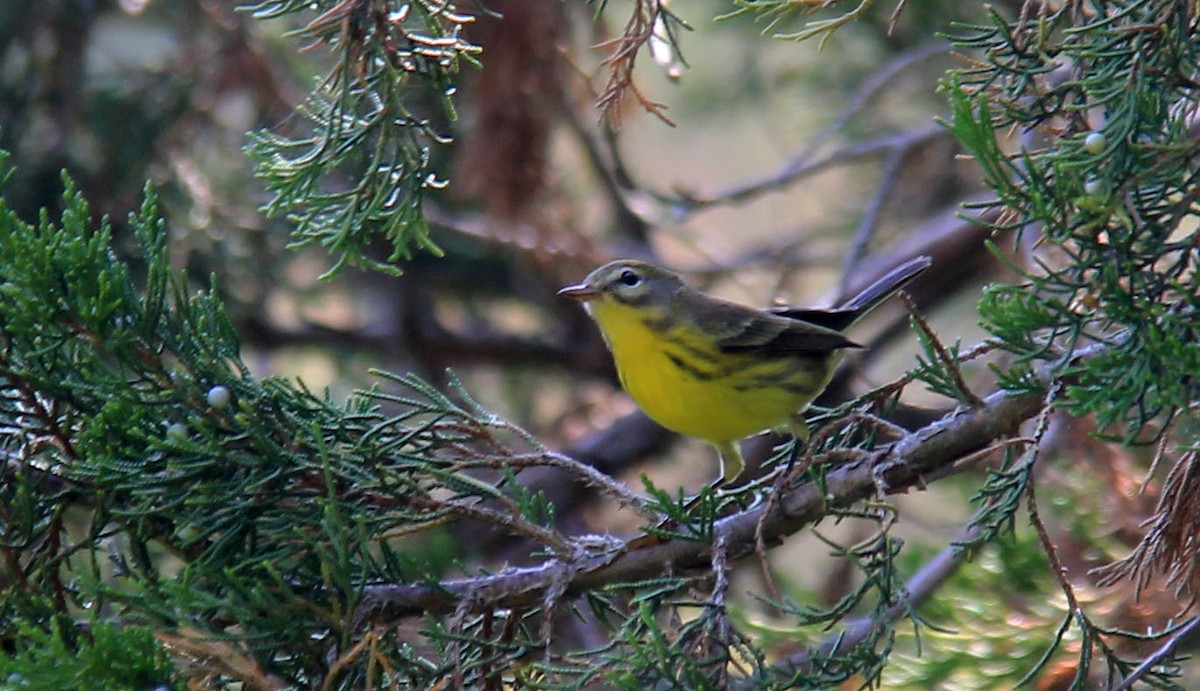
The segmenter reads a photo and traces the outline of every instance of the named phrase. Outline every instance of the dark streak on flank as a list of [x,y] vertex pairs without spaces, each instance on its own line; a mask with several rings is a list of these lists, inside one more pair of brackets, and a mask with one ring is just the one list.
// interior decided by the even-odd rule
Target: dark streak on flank
[[720,372],[707,372],[688,364],[684,359],[668,352],[664,354],[679,370],[695,379],[699,381],[709,381],[719,376]]
[[779,388],[796,395],[808,395],[815,394],[818,388],[814,383],[813,379],[823,373],[826,364],[823,358],[795,358],[788,361],[789,367],[785,370],[773,375],[755,377],[734,385],[735,389],[739,391],[752,391],[767,388]]
[[[679,348],[685,351],[686,355],[692,358],[703,362],[709,365],[716,365],[720,363],[723,358],[719,359],[715,357],[713,352],[697,347],[685,341],[671,339],[671,345]],[[722,375],[726,374],[724,367],[721,371]]]
[[768,357],[762,358],[747,354],[736,355],[720,354],[701,348],[681,340],[672,340],[671,345],[684,351],[681,355],[671,356],[672,360],[685,356],[692,362],[701,362],[714,368],[704,373],[707,380],[735,377],[748,370],[773,364],[787,366],[778,376],[785,377],[793,376],[793,371],[798,367],[805,370],[812,370],[812,362],[800,362],[794,357]]

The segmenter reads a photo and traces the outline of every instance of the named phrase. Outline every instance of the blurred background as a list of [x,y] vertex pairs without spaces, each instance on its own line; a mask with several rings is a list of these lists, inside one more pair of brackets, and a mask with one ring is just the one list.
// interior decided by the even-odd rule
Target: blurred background
[[[443,382],[450,367],[482,405],[525,428],[545,444],[588,462],[639,490],[643,473],[660,487],[696,490],[718,469],[711,448],[667,434],[642,417],[619,387],[599,334],[577,305],[555,297],[556,290],[612,257],[636,257],[672,266],[709,292],[750,304],[829,305],[910,255],[929,253],[935,265],[910,291],[944,342],[971,345],[982,338],[974,308],[983,284],[1007,277],[976,227],[959,215],[960,204],[986,196],[977,171],[934,119],[947,114],[938,79],[959,61],[936,36],[984,12],[972,2],[911,3],[891,28],[890,6],[874,9],[824,42],[772,40],[798,26],[738,16],[714,22],[730,5],[712,1],[679,3],[681,54],[639,55],[632,73],[637,94],[602,112],[613,46],[626,14],[615,2],[598,19],[591,4],[504,0],[487,4],[507,19],[480,19],[467,32],[483,49],[483,69],[465,66],[456,87],[457,121],[426,105],[435,128],[455,141],[429,151],[447,185],[424,208],[444,257],[419,252],[397,276],[349,268],[324,281],[330,255],[318,248],[288,249],[290,221],[260,212],[268,197],[243,151],[250,130],[304,130],[293,110],[333,64],[324,50],[301,50],[287,22],[262,22],[220,0],[8,0],[0,5],[0,145],[15,155],[5,197],[26,219],[61,208],[61,169],[69,171],[98,214],[111,218],[120,245],[125,217],[137,208],[146,179],[157,187],[169,222],[174,263],[202,285],[214,276],[256,375],[295,378],[338,399],[375,383],[371,367]],[[1035,535],[1023,527],[960,572],[922,611],[941,627],[918,655],[912,639],[883,679],[895,688],[1008,688],[1052,641],[1064,608]],[[1134,601],[1125,589],[1088,589],[1086,570],[1135,543],[1152,502],[1135,491],[1146,456],[1093,442],[1087,419],[1056,426],[1058,461],[1040,466],[1053,493],[1055,540],[1105,623],[1137,631],[1164,624],[1175,602]],[[909,543],[901,561],[914,570],[950,540],[972,511],[968,499],[990,459],[981,457],[979,470],[899,500],[899,532]],[[891,304],[852,335],[872,348],[854,356],[822,403],[833,406],[905,372],[917,348],[900,304]],[[858,571],[808,531],[772,552],[772,568],[789,597],[829,604],[846,593]],[[556,501],[563,530],[621,533],[638,525],[549,469],[536,469],[521,478]],[[762,589],[754,564],[736,572],[743,625],[770,641],[772,611],[745,592]],[[499,536],[463,543],[451,533],[442,548],[467,561],[501,564],[519,557]],[[894,420],[913,427],[944,414],[951,402],[912,386]],[[821,535],[847,544],[871,534],[874,523],[819,525]],[[968,383],[981,393],[992,391],[986,360],[967,364]],[[1056,688],[1075,656],[1063,653],[1065,669],[1046,672],[1038,688]],[[777,441],[763,438],[746,446],[753,464]],[[998,10],[1016,14],[1022,3],[1000,2]],[[382,260],[390,251],[382,245],[367,251]]]

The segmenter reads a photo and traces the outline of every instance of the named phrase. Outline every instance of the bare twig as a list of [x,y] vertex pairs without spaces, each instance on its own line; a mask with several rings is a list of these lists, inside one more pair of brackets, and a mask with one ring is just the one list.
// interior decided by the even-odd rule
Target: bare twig
[[783,189],[800,179],[839,165],[844,165],[894,151],[905,151],[928,142],[952,136],[941,125],[931,124],[907,132],[891,133],[845,146],[818,158],[809,156],[793,159],[776,172],[768,176],[702,197],[697,196],[679,200],[676,215],[682,217],[708,206],[747,202],[763,194]]
[[[731,640],[731,632],[726,605],[726,598],[729,587],[729,575],[730,567],[728,562],[727,535],[719,532],[714,535],[714,544],[712,552],[711,567],[714,575],[712,593],[706,605],[714,610],[711,616],[717,617],[715,636],[722,649],[728,650]],[[725,688],[728,684],[728,672],[725,664],[718,666],[718,688]],[[733,657],[732,662],[737,665],[737,660]]]
[[765,519],[774,512],[779,499],[783,493],[783,489],[793,476],[796,456],[796,450],[794,446],[787,463],[778,473],[768,496],[767,505],[763,513],[763,519],[756,524],[754,533],[755,547],[755,552],[769,597],[778,602],[783,600],[782,595],[772,574],[769,559],[767,553],[768,549],[764,535]]
[[899,0],[889,19],[887,34],[889,37],[893,35],[899,21],[901,15],[907,4],[907,0]]
[[1146,658],[1115,687],[1113,691],[1127,691],[1132,688],[1135,683],[1155,667],[1172,656],[1179,644],[1194,633],[1200,623],[1200,615],[1181,626],[1160,648]]
[[[944,133],[943,127],[915,131],[911,142],[904,143],[905,135],[881,138],[846,147],[821,159],[814,158],[817,151],[828,144],[879,93],[887,86],[895,83],[895,76],[914,64],[934,56],[947,53],[949,45],[940,41],[916,47],[897,56],[865,81],[833,120],[814,136],[773,175],[758,181],[736,186],[701,199],[688,199],[678,205],[677,214],[684,216],[709,205],[727,202],[742,202],[764,193],[776,190],[802,177],[819,171],[843,158],[849,160],[874,154],[880,150],[906,150],[928,140],[929,136]],[[894,146],[871,147],[871,142],[879,142],[884,139],[894,142]],[[865,144],[870,151],[863,150]]]
[[[1067,600],[1070,612],[1082,616],[1082,611],[1064,565],[1041,517],[1036,501],[1035,484],[1031,479],[1028,483],[1026,489],[1027,509],[1032,523],[1050,562],[1053,573]],[[1045,404],[1039,416],[1037,426],[1033,435],[1033,443],[1029,453],[1035,454],[1031,464],[1035,461],[1041,441],[1049,425],[1054,399],[1060,387],[1057,382],[1050,387]]]
[[332,665],[321,686],[321,691],[330,691],[335,688],[338,676],[374,644],[379,635],[374,631],[369,631],[360,641],[344,654]]
[[1179,410],[1172,410],[1163,424],[1160,434],[1160,438],[1158,443],[1151,463],[1144,476],[1142,481],[1139,486],[1139,494],[1144,493],[1146,488],[1157,471],[1165,454],[1171,438],[1171,429],[1179,414]]
[[635,243],[647,254],[653,251],[650,245],[650,223],[635,211],[630,202],[629,191],[636,190],[636,186],[620,152],[614,128],[607,122],[600,122],[600,135],[594,135],[571,109],[563,108],[565,122],[582,146],[591,166],[596,172],[599,183],[614,217],[614,224],[624,238]]
[[527,519],[516,510],[500,511],[484,506],[481,502],[463,501],[441,501],[426,497],[409,496],[409,503],[433,510],[447,510],[461,517],[504,528],[515,534],[520,535],[551,548],[559,555],[571,553],[572,548],[566,537],[556,531],[542,527]]
[[840,291],[844,293],[848,292],[854,271],[865,254],[867,246],[878,227],[881,212],[899,178],[906,155],[905,150],[893,150],[889,155],[876,190],[865,208],[845,260],[839,286]]
[[184,660],[183,667],[195,666],[203,670],[205,674],[222,674],[244,683],[246,687],[271,691],[286,689],[288,685],[280,678],[264,670],[257,660],[236,641],[215,640],[210,632],[185,627],[174,632],[158,631],[153,635],[173,656]]

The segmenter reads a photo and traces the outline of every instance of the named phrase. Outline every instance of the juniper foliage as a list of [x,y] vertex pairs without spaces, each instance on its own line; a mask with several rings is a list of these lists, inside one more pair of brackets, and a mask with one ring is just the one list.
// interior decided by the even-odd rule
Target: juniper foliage
[[[730,686],[824,688],[852,679],[875,684],[893,662],[901,617],[925,632],[902,575],[903,543],[891,533],[887,506],[838,504],[828,478],[849,464],[871,462],[892,441],[867,412],[889,405],[901,385],[885,387],[818,418],[810,448],[782,445],[768,462],[771,481],[687,505],[682,496],[647,485],[645,500],[549,451],[527,434],[481,408],[454,379],[444,391],[410,375],[380,374],[380,386],[339,403],[288,380],[253,376],[219,299],[171,268],[154,189],[128,222],[140,250],[133,259],[118,259],[109,227],[65,178],[64,213],[27,222],[0,203],[0,256],[0,299],[1,637],[59,651],[140,651],[153,659],[130,684],[162,680],[162,651],[199,665],[209,681],[267,686],[559,688],[603,683],[617,688]],[[1043,398],[1047,409],[1095,416],[1110,440],[1168,445],[1183,478],[1197,451],[1185,433],[1200,407],[1199,243],[1196,227],[1198,17],[1187,2],[1096,2],[1038,6],[960,29],[957,41],[975,62],[947,77],[948,126],[979,164],[997,200],[986,205],[995,242],[1033,259],[1021,286],[990,287],[979,309],[996,347],[1014,356],[997,371],[1004,392]],[[470,18],[451,3],[316,2],[319,14],[300,35],[333,51],[334,67],[302,107],[308,133],[258,132],[248,147],[273,198],[267,209],[295,220],[295,243],[325,246],[337,267],[355,261],[391,271],[418,247],[435,252],[421,206],[439,183],[431,150],[446,143],[442,124],[453,120],[454,77],[478,51],[460,32]],[[867,540],[828,547],[848,563],[859,585],[826,609],[784,597],[768,598],[778,626],[764,627],[729,604],[731,560],[757,548],[725,543],[718,522],[730,512],[749,512],[799,488],[819,492],[836,519],[867,518],[880,526]],[[662,563],[654,574],[577,585],[633,548],[617,540],[560,534],[553,504],[517,484],[517,471],[533,465],[563,466],[649,517],[643,533],[667,544],[703,545],[708,567],[684,572]],[[977,532],[963,548],[1006,539],[1031,496],[1048,411],[978,490]],[[1074,683],[1083,687],[1099,653],[1111,683],[1137,668],[1108,642],[1118,636],[1072,606],[1039,655],[1023,654],[1017,676],[1040,674],[1072,630],[1082,642]],[[464,523],[500,530],[525,541],[521,558],[562,576],[541,589],[488,590],[521,570],[482,565],[450,538],[449,526]],[[921,330],[924,355],[912,375],[970,410],[982,403],[960,376],[968,350]],[[422,594],[401,618],[377,619],[369,595],[391,587]],[[822,38],[871,6],[865,3],[784,38]],[[571,645],[555,637],[574,621],[606,635],[598,645]],[[315,4],[271,1],[251,8],[261,19],[294,15]],[[1141,679],[1169,687],[1180,667],[1169,654]],[[770,22],[785,19],[783,3],[741,4]],[[829,629],[856,616],[862,636],[828,641]],[[388,262],[375,262],[365,250],[379,233],[393,246]],[[34,664],[30,646],[16,645],[5,669]],[[807,653],[774,659],[769,646],[783,640]],[[651,19],[665,12],[660,3],[638,3]]]

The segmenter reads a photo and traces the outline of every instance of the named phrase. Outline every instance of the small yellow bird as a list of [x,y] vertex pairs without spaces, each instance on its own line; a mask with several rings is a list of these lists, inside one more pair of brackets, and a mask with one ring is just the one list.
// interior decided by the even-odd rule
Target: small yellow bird
[[706,441],[717,448],[723,467],[719,484],[731,483],[744,469],[744,460],[736,442],[766,429],[789,428],[799,439],[808,440],[808,430],[801,413],[827,386],[846,348],[861,348],[841,333],[931,265],[931,259],[920,255],[895,268],[842,305],[829,309],[774,308],[761,310],[719,299],[687,286],[678,274],[650,263],[619,259],[593,270],[581,284],[564,287],[558,294],[581,301],[600,329],[613,356],[622,385],[650,418],[670,430]]

